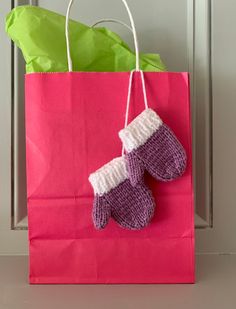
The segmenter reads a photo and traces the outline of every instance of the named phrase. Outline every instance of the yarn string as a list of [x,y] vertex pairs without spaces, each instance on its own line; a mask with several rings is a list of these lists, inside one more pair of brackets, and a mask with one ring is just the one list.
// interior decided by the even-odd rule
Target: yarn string
[[[131,97],[133,80],[134,72],[140,73],[141,80],[142,86],[143,97],[144,101],[145,109],[148,109],[149,106],[148,105],[146,89],[144,74],[142,70],[132,70],[130,73],[128,87],[127,101],[126,106],[125,119],[124,128],[126,128],[128,124],[129,113]],[[123,144],[122,149],[122,155],[123,157],[125,153],[125,149]]]

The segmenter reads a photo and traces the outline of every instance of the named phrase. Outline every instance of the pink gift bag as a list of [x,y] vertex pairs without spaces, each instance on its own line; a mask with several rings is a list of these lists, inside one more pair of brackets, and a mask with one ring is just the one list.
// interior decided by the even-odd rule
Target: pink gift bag
[[[93,227],[92,216],[93,191],[88,179],[89,174],[114,158],[120,156],[122,146],[118,134],[124,124],[129,79],[130,73],[96,73],[72,72],[68,33],[68,21],[71,1],[67,13],[67,24],[66,31],[69,73],[33,73],[25,76],[26,104],[27,191],[28,205],[30,265],[29,281],[33,284],[66,283],[194,283],[194,231],[191,136],[189,90],[189,82],[188,73],[144,73],[148,103],[174,132],[186,150],[188,160],[187,169],[183,176],[172,182],[158,182],[147,175],[146,181],[152,190],[157,205],[154,218],[149,226],[139,231],[123,230],[112,219],[104,230],[98,231]],[[138,46],[132,17],[125,0],[122,0],[128,10],[134,32],[136,55],[136,71],[134,75],[130,106],[130,121],[144,109],[139,67]]]

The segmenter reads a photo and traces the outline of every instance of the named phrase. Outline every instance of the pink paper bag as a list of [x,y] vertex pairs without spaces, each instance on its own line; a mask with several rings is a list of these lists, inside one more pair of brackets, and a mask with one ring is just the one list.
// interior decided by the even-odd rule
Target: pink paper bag
[[[126,107],[127,91],[130,73],[99,73],[69,72],[65,73],[39,73],[27,74],[25,78],[26,106],[27,193],[28,205],[30,267],[29,281],[34,284],[51,283],[194,283],[194,234],[191,136],[188,73],[144,73],[149,106],[155,110],[166,124],[172,129],[186,150],[188,161],[186,171],[183,176],[172,182],[158,182],[148,175],[146,180],[152,191],[157,205],[154,218],[149,226],[139,231],[123,230],[112,219],[104,230],[98,231],[93,227],[92,216],[93,191],[88,179],[89,174],[121,154],[121,143],[117,133],[123,128]],[[130,111],[130,121],[144,109],[142,90],[139,72],[134,72]]]
[[[152,190],[157,206],[154,218],[148,227],[140,231],[130,231],[121,228],[111,220],[106,229],[99,231],[94,229],[91,216],[93,197],[93,192],[88,180],[89,174],[107,162],[120,155],[121,143],[117,134],[123,126],[129,73],[72,73],[42,74],[38,73],[26,75],[26,130],[27,152],[27,185],[30,252],[30,283],[169,283],[194,281],[194,239],[192,171],[191,136],[188,73],[145,73],[145,77],[149,106],[156,110],[165,123],[173,130],[187,152],[188,164],[185,174],[177,180],[165,183],[156,181],[149,176],[147,180]],[[144,106],[139,74],[135,72],[130,112],[132,119],[142,111]]]

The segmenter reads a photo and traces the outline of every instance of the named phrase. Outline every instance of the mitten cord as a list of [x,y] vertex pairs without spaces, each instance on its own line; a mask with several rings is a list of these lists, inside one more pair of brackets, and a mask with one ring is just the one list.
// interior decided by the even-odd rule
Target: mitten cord
[[[128,124],[128,120],[129,114],[130,103],[132,88],[133,78],[134,72],[139,72],[140,74],[142,84],[142,88],[144,101],[145,109],[148,109],[149,106],[148,105],[146,89],[144,74],[142,70],[136,71],[138,70],[132,70],[130,73],[128,89],[127,100],[125,117],[125,121],[124,128],[126,128]],[[123,143],[122,150],[122,156],[124,156],[125,152],[125,148]]]

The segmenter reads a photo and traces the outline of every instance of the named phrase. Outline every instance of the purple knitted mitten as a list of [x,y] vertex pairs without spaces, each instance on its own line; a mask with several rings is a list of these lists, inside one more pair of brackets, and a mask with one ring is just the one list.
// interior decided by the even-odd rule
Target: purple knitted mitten
[[162,181],[170,181],[182,175],[186,167],[186,153],[182,146],[170,128],[165,125],[153,109],[148,108],[139,115],[125,128],[119,132],[119,135],[127,152],[127,167],[131,184],[135,185],[142,180],[145,169],[155,178]]
[[141,229],[148,225],[154,214],[155,204],[151,192],[143,182],[139,182],[135,187],[131,185],[126,168],[126,159],[123,157],[119,157],[114,159],[89,176],[89,180],[93,187],[95,195],[93,207],[93,218],[94,226],[98,229],[104,228],[108,222],[111,216],[121,227],[134,230]]

